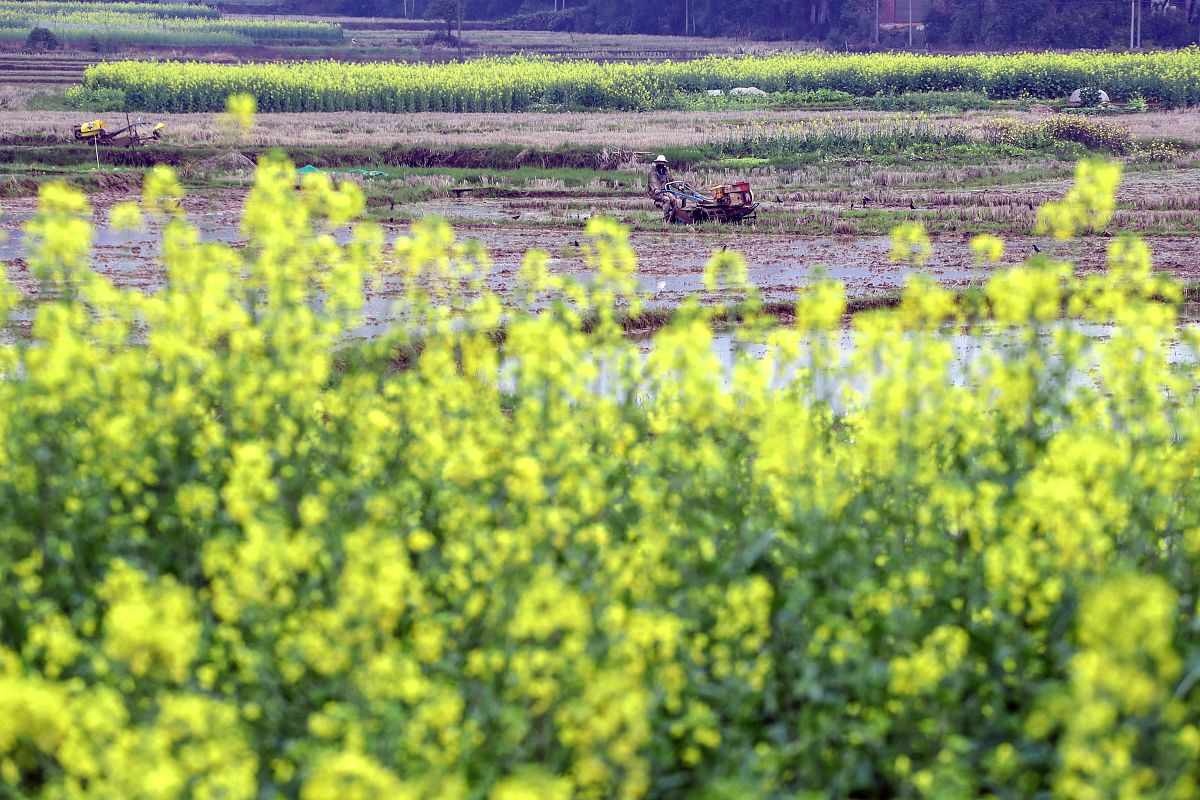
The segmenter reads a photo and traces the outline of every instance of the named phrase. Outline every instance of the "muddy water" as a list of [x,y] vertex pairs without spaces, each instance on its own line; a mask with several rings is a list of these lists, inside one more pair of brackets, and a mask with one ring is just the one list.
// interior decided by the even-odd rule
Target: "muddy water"
[[[703,295],[703,268],[714,251],[726,249],[744,253],[752,282],[759,287],[767,301],[788,301],[817,276],[826,275],[844,282],[852,298],[886,293],[900,287],[911,269],[889,263],[887,237],[798,236],[763,233],[750,228],[734,228],[718,233],[675,227],[661,231],[632,233],[631,243],[638,255],[640,284],[651,306],[673,306],[691,294]],[[557,273],[583,278],[591,273],[578,245],[583,233],[576,227],[519,227],[529,222],[545,222],[525,216],[549,215],[549,211],[525,208],[520,221],[512,220],[512,206],[500,200],[477,199],[469,202],[449,200],[427,204],[426,212],[446,211],[450,206],[461,220],[464,208],[476,211],[479,217],[456,225],[459,237],[479,240],[491,253],[494,264],[488,287],[502,295],[511,290],[526,251],[537,248],[550,253],[550,268]],[[120,287],[154,291],[162,285],[165,275],[159,260],[159,229],[153,225],[142,231],[117,233],[97,227],[93,266]],[[206,240],[242,243],[238,225],[244,190],[232,189],[228,198],[190,197],[183,202],[188,215]],[[1048,255],[1073,260],[1081,272],[1103,269],[1108,239],[1098,236],[1065,246],[1045,239],[1009,237],[1001,266],[1018,264],[1039,249]],[[950,287],[985,278],[989,270],[975,268],[968,235],[935,235],[933,255],[922,270]],[[5,201],[6,214],[0,216],[0,230],[9,236],[0,245],[0,255],[10,278],[19,288],[32,289],[32,278],[24,264],[26,243],[19,227],[33,214],[33,199]],[[1145,237],[1155,254],[1156,266],[1182,279],[1200,279],[1200,240],[1182,237]],[[387,319],[398,284],[389,281],[379,293],[370,295],[368,314],[379,322]],[[102,192],[92,199],[99,219],[104,220],[108,206],[129,197]],[[405,226],[385,225],[389,239],[404,234]],[[558,210],[554,213],[589,214],[596,210]],[[344,241],[348,231],[336,232]]]
[[[568,220],[583,221],[592,215],[591,208],[571,208],[569,203],[542,201],[518,201],[487,198],[473,198],[468,200],[433,200],[420,204],[419,211],[421,216],[438,216],[469,224],[485,222],[498,225],[564,222]],[[604,207],[606,213],[619,213],[614,204],[602,201],[588,205]]]
[[[799,289],[822,274],[843,281],[852,297],[872,296],[899,288],[911,269],[889,263],[887,237],[804,237],[768,234],[742,228],[720,233],[674,228],[660,232],[635,232],[629,238],[638,255],[640,284],[652,306],[671,307],[690,295],[705,297],[702,284],[703,269],[713,252],[723,248],[744,253],[751,281],[760,287],[767,301],[790,301]],[[526,228],[484,222],[459,224],[459,237],[479,240],[490,251],[494,264],[488,287],[503,295],[512,289],[525,252],[536,248],[549,252],[552,271],[585,279],[591,272],[579,249],[580,231],[576,228]],[[94,244],[94,267],[118,286],[152,292],[161,287],[166,276],[159,260],[161,227],[153,224],[138,232],[116,232],[98,226]],[[985,278],[989,270],[975,269],[968,237],[934,237],[934,253],[922,270],[946,285],[959,286]],[[1080,271],[1103,269],[1108,239],[1096,237],[1067,246],[1042,239],[1010,239],[1002,265],[1019,264],[1039,247],[1045,254],[1075,261]],[[9,213],[0,215],[0,258],[11,281],[28,294],[34,290],[34,281],[24,262],[28,244],[20,228],[33,211],[8,204]],[[1183,279],[1200,279],[1200,240],[1178,237],[1147,237],[1158,266]],[[239,203],[225,206],[188,199],[188,215],[207,241],[244,242],[238,228]],[[398,279],[385,279],[381,290],[368,293],[364,323],[354,336],[372,337],[394,324],[393,304],[402,289]],[[726,386],[731,385],[737,350],[759,359],[769,356],[766,345],[737,343],[729,333],[715,336],[712,349]],[[968,380],[984,346],[981,339],[965,335],[949,335],[956,356],[950,367],[950,378],[959,384]],[[844,391],[865,389],[865,379],[844,375],[821,389],[823,399],[839,408]],[[1195,355],[1176,341],[1169,356],[1174,363],[1194,363]],[[793,380],[804,361],[783,367],[776,377],[779,384]],[[855,346],[851,332],[843,330],[839,340],[844,363]],[[1006,332],[998,330],[988,338],[988,347],[1005,346]],[[1110,335],[1108,330],[1099,326],[1087,332],[1100,340]],[[404,234],[402,226],[385,226],[390,239]],[[622,391],[609,380],[596,387],[603,392]],[[653,345],[647,339],[638,345],[645,356]],[[344,242],[350,235],[345,228],[334,234]],[[1076,378],[1081,384],[1092,380],[1082,373]]]
[[[846,411],[849,405],[848,397],[864,397],[869,394],[870,375],[856,372],[850,367],[856,347],[853,331],[843,328],[836,333],[837,353],[833,364],[825,370],[821,378],[812,380],[809,386],[813,400],[827,403],[837,414]],[[947,376],[953,385],[965,386],[978,377],[984,355],[1017,346],[1017,331],[997,327],[980,335],[946,333],[938,338],[951,346],[954,355],[947,366]],[[745,359],[764,360],[774,356],[773,350],[765,344],[741,340],[728,332],[713,335],[711,348],[717,370],[726,391],[732,390],[736,363]],[[805,351],[797,361],[776,363],[772,389],[780,390],[801,380],[800,373],[812,369],[811,351]],[[1070,374],[1070,384],[1082,388],[1094,388],[1099,384],[1092,373],[1099,365],[1099,353],[1092,350],[1091,357]],[[1167,362],[1174,366],[1195,365],[1198,354],[1178,339],[1168,343]],[[629,390],[602,367],[597,391],[620,398]],[[1099,343],[1111,337],[1111,327],[1101,325],[1076,325],[1075,329]],[[502,387],[511,391],[515,386],[516,364],[510,360],[501,379]],[[644,364],[656,346],[652,336],[637,340]]]

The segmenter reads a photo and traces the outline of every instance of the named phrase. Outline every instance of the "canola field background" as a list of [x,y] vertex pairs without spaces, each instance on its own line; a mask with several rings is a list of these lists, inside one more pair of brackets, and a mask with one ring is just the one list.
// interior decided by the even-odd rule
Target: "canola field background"
[[478,112],[518,111],[545,104],[598,109],[649,110],[672,102],[677,93],[754,86],[769,92],[844,91],[856,96],[926,91],[965,90],[983,92],[995,99],[1064,97],[1080,87],[1101,87],[1117,102],[1136,96],[1174,108],[1200,103],[1200,49],[1132,54],[1087,52],[1002,55],[927,56],[900,54],[846,55],[815,53],[657,63],[604,63],[520,58],[479,60],[447,64],[361,64],[331,61],[221,65],[190,62],[109,62],[88,67],[85,77],[86,88],[122,90],[131,109],[164,112],[220,111],[231,93],[254,94],[262,111],[277,112],[358,110],[396,112],[441,111]]
[[224,46],[260,43],[300,42],[338,43],[344,39],[340,26],[329,23],[297,20],[224,19],[218,9],[204,5],[136,2],[53,2],[46,0],[0,0],[0,41],[24,42],[34,28],[43,28],[52,32],[57,39],[70,45],[113,46],[159,45],[164,46]]
[[[488,257],[438,222],[421,222],[393,245],[374,224],[358,223],[344,246],[329,234],[362,212],[361,191],[329,182],[272,158],[262,160],[245,213],[246,248],[204,241],[178,210],[179,184],[165,167],[149,173],[143,198],[93,222],[85,197],[60,183],[43,189],[27,265],[41,280],[36,303],[0,286],[7,331],[0,362],[0,796],[58,798],[516,798],[1193,797],[1200,793],[1200,503],[1197,330],[1178,322],[1179,286],[1153,273],[1149,251],[1136,237],[1113,238],[1108,272],[1081,278],[1043,255],[961,295],[913,278],[898,308],[855,315],[843,347],[844,289],[827,280],[800,294],[795,326],[763,319],[739,255],[716,254],[705,275],[729,306],[684,305],[645,355],[621,334],[620,314],[637,312],[636,258],[616,223],[593,220],[584,247],[596,277],[578,284],[550,275],[544,253],[527,255],[515,308],[480,289]],[[153,295],[118,290],[89,268],[93,225],[135,226],[161,218],[168,286]],[[1110,219],[1119,167],[1082,163],[1072,193],[1039,212],[1041,226],[1064,240]],[[403,324],[376,341],[353,340],[365,289],[384,272],[404,279]],[[930,245],[919,225],[895,232],[894,258],[920,265]],[[724,368],[712,348],[713,322],[737,314],[734,364]],[[1004,242],[986,235],[975,240],[981,263],[996,260]],[[953,343],[964,335],[976,345],[964,364]]]

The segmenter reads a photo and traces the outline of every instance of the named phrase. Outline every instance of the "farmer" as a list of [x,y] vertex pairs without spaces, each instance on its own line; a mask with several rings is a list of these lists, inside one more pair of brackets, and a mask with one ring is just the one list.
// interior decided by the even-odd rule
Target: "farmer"
[[672,179],[668,169],[668,162],[665,155],[658,155],[649,173],[648,180],[648,193],[655,203],[663,212],[664,221],[672,221],[676,204],[674,195],[666,191],[667,185]]

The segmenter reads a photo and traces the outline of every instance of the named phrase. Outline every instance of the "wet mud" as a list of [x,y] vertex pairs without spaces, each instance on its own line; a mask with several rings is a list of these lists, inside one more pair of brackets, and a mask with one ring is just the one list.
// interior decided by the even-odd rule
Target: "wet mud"
[[[891,293],[901,287],[912,268],[888,261],[889,239],[883,236],[800,236],[768,233],[751,228],[733,228],[719,233],[675,226],[667,230],[634,232],[629,239],[639,258],[638,277],[651,307],[672,307],[691,294],[703,296],[703,269],[714,252],[724,249],[744,254],[751,282],[759,287],[766,302],[779,303],[794,299],[798,290],[822,275],[843,281],[851,298],[866,298]],[[579,244],[585,238],[578,222],[557,226],[549,219],[511,221],[511,213],[534,214],[536,208],[514,212],[500,201],[463,202],[440,200],[427,204],[428,213],[447,213],[443,206],[478,210],[477,220],[459,212],[456,230],[461,239],[478,239],[491,253],[494,268],[487,285],[502,295],[513,289],[525,252],[539,248],[549,253],[551,271],[585,279],[592,271]],[[94,267],[120,287],[152,292],[162,286],[166,276],[159,259],[159,229],[153,224],[137,232],[113,232],[102,225],[113,203],[129,199],[129,192],[115,188],[91,196],[98,224],[94,244]],[[1043,238],[1007,236],[1001,267],[1020,263],[1039,250],[1049,257],[1072,261],[1080,273],[1104,269],[1110,237],[1094,236],[1066,244]],[[984,280],[994,267],[976,268],[969,234],[933,235],[933,255],[920,270],[952,288]],[[11,282],[31,295],[36,285],[27,267],[29,244],[20,227],[35,211],[36,201],[29,197],[5,201],[0,228],[7,235],[0,243],[0,258]],[[244,191],[240,190],[228,197],[186,197],[183,208],[206,240],[242,244],[238,225]],[[1200,280],[1200,238],[1147,236],[1158,269],[1184,280]],[[371,315],[385,319],[398,285],[386,280],[382,291],[369,297]],[[603,202],[591,208],[555,212],[584,216],[605,211]],[[1168,182],[1162,178],[1138,189],[1168,193]],[[384,224],[389,239],[404,235],[407,225]]]

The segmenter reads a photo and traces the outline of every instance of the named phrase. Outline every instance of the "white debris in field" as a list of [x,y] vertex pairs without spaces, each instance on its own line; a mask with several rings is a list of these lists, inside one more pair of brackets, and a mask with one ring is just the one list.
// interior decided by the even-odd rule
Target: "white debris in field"
[[[1081,103],[1081,99],[1082,89],[1076,89],[1071,94],[1069,102],[1077,104]],[[1110,100],[1109,96],[1104,90],[1099,90],[1099,104],[1109,104]]]
[[724,91],[720,89],[710,89],[705,91],[708,96],[724,96]]
[[730,90],[729,95],[747,96],[765,96],[769,93],[759,88],[755,87],[738,87]]

